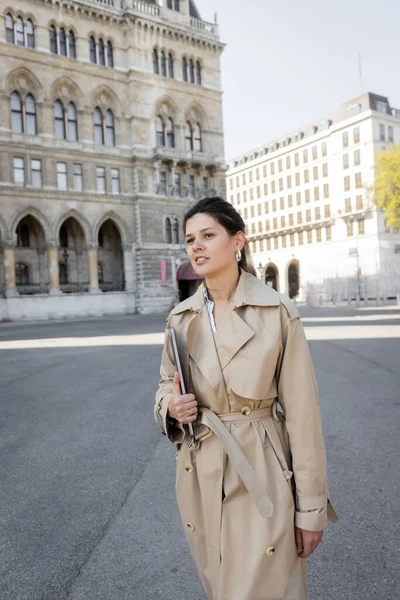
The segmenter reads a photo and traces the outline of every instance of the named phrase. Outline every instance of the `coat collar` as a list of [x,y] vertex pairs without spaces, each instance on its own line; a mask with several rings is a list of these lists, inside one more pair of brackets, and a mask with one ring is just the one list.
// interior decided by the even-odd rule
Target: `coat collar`
[[[240,276],[233,303],[235,309],[241,306],[249,305],[250,306],[278,306],[280,303],[279,295],[273,288],[261,282],[254,276],[240,269]],[[199,312],[205,304],[204,292],[205,290],[205,283],[203,281],[194,295],[190,297],[175,307],[171,313],[173,315],[182,313],[186,311],[195,312]]]

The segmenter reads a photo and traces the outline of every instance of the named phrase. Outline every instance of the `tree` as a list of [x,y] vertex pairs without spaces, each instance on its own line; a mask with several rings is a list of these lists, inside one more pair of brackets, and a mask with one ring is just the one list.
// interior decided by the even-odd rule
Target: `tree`
[[400,229],[400,144],[396,144],[391,146],[389,150],[382,150],[376,154],[375,167],[375,179],[374,190],[375,200],[378,207],[384,210],[384,215],[387,225],[396,230]]

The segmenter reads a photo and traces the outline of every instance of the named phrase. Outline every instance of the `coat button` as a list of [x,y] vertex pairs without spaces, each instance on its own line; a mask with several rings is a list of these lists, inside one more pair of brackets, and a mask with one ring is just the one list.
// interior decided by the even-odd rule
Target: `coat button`
[[271,556],[273,555],[275,551],[275,547],[274,546],[270,546],[266,551],[265,553],[267,556]]
[[187,473],[192,473],[194,470],[194,468],[192,464],[188,463],[189,464],[186,464],[184,468]]
[[251,411],[250,407],[246,406],[244,406],[243,408],[242,406],[241,413],[244,415],[248,415],[252,412]]
[[187,525],[188,529],[192,532],[196,531],[195,530],[195,526],[190,522],[188,522]]

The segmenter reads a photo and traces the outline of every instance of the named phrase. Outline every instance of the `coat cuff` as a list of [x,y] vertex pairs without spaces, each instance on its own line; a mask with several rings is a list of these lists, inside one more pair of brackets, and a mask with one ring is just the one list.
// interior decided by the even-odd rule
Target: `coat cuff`
[[183,425],[179,423],[174,419],[168,416],[168,408],[169,404],[172,394],[167,394],[161,401],[158,407],[157,411],[162,424],[161,425],[162,432],[166,435],[170,442],[174,444],[180,444],[183,442],[185,435],[185,431]]
[[301,497],[297,496],[297,510],[295,514],[295,524],[298,528],[310,531],[323,531],[327,526],[328,517],[327,514],[327,502],[328,504],[327,493],[312,497]]

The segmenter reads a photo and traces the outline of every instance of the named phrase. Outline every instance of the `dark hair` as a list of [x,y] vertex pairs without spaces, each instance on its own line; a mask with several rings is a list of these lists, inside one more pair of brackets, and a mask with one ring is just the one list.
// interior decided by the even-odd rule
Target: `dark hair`
[[[223,226],[229,235],[233,236],[240,231],[245,232],[245,224],[239,212],[228,202],[220,197],[208,197],[200,200],[188,207],[184,215],[183,224],[183,231],[185,236],[186,230],[186,225],[189,219],[198,214],[207,214],[211,216],[222,226]],[[242,252],[241,260],[237,265],[245,271],[255,276],[257,275],[251,260],[249,246],[246,240]]]

